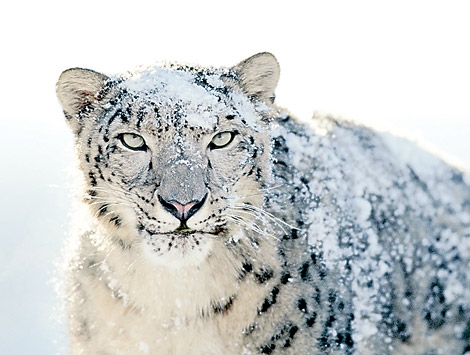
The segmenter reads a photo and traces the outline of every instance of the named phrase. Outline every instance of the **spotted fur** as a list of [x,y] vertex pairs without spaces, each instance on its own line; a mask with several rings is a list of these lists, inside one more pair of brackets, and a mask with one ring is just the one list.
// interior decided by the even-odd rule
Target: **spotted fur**
[[[315,117],[309,125],[297,122],[272,104],[279,73],[278,63],[270,53],[260,53],[231,68],[205,68],[174,65],[155,67],[116,77],[76,68],[62,73],[56,90],[74,137],[85,186],[84,201],[88,206],[89,226],[74,238],[78,241],[68,263],[67,296],[72,354],[462,354],[470,350],[470,190],[468,176],[407,142],[353,124],[326,117]],[[411,155],[402,154],[407,146]]]

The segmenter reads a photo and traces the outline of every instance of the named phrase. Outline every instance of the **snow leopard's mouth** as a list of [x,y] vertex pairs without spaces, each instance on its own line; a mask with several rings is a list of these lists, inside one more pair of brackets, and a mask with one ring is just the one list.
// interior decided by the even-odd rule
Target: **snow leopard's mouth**
[[212,230],[197,230],[191,229],[183,225],[172,231],[164,232],[157,231],[152,228],[146,228],[142,226],[139,230],[144,230],[151,236],[165,236],[182,238],[182,239],[186,238],[190,238],[196,235],[206,235],[211,237],[215,237],[222,236],[227,234],[228,230],[225,224],[217,226]]

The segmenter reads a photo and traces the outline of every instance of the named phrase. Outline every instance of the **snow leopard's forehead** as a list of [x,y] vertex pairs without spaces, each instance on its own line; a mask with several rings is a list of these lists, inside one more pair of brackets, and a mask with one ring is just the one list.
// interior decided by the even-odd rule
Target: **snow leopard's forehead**
[[[116,87],[122,100],[121,104],[131,105],[139,108],[142,113],[149,114],[153,111],[158,112],[159,117],[171,124],[183,123],[195,128],[210,130],[216,128],[219,117],[239,117],[243,123],[251,128],[257,129],[259,119],[268,108],[259,102],[256,106],[242,93],[236,90],[231,90],[229,84],[234,74],[228,69],[210,69],[171,65],[166,67],[152,67],[138,70],[120,77],[110,78],[114,83],[118,83]],[[109,106],[117,104],[114,100]]]

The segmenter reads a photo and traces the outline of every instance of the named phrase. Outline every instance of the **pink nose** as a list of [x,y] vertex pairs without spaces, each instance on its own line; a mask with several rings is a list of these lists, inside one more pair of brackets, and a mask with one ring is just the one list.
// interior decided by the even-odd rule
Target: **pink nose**
[[159,201],[164,208],[183,223],[183,224],[201,208],[205,201],[207,195],[199,201],[192,201],[188,203],[184,204],[174,200],[168,201],[164,200],[161,196],[158,196]]
[[189,217],[189,213],[192,207],[196,206],[196,202],[193,201],[183,205],[178,202],[174,201],[171,201],[170,204],[173,205],[176,210],[176,217],[181,220],[187,220]]

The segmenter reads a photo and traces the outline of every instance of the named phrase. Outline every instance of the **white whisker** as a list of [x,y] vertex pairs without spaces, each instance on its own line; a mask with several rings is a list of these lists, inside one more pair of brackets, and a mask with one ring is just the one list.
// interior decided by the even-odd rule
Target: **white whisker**
[[268,212],[258,207],[252,205],[236,203],[233,208],[235,209],[242,210],[251,211],[257,214],[259,214],[265,217],[269,220],[273,222],[278,226],[285,232],[287,232],[286,231],[283,226],[285,226],[291,229],[297,229],[297,228]]
[[247,219],[241,216],[237,215],[233,215],[227,214],[227,216],[231,219],[237,224],[241,225],[248,228],[248,229],[253,231],[258,234],[262,235],[266,234],[258,225],[251,220],[247,220]]
[[227,217],[232,220],[236,223],[247,228],[248,229],[268,239],[268,238],[272,238],[278,241],[279,241],[279,238],[274,235],[273,234],[268,232],[266,229],[262,229],[256,222],[243,216],[235,214],[227,214]]

